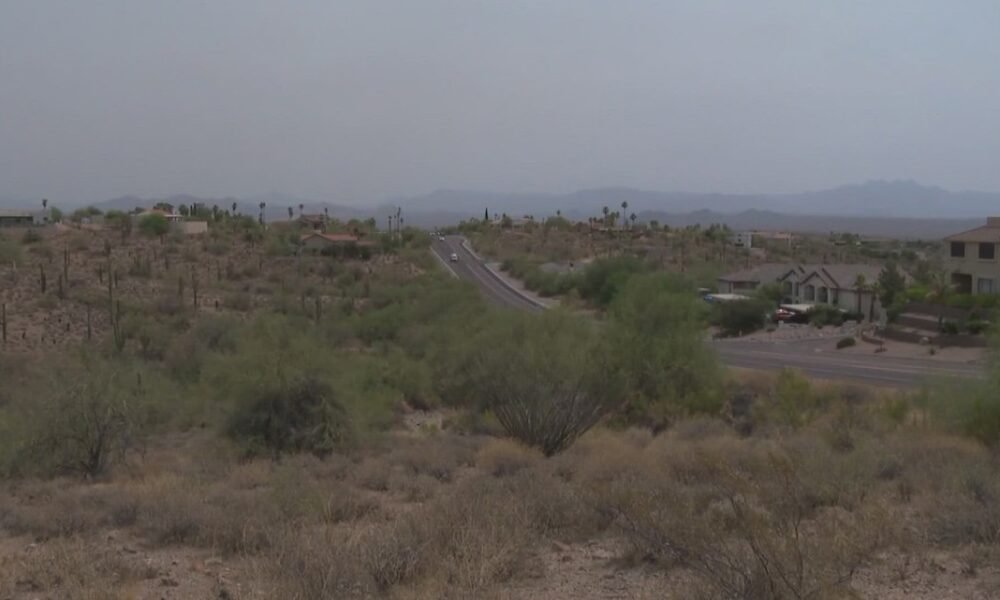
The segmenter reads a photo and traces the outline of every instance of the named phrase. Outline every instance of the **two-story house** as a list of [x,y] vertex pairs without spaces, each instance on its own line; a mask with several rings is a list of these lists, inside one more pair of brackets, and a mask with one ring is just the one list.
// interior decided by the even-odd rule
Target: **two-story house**
[[1000,243],[1000,217],[988,217],[986,225],[944,238],[947,245],[945,257],[945,267],[951,274],[951,281],[956,292],[970,294],[991,294],[1000,293],[1000,264],[997,248]]

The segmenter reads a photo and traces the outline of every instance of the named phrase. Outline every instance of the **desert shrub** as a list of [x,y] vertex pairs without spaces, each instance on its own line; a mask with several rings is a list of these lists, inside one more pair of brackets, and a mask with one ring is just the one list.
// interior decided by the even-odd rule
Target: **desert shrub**
[[39,242],[42,240],[41,234],[33,228],[28,228],[22,236],[21,241],[24,245],[33,244]]
[[641,470],[623,468],[610,482],[595,487],[596,501],[611,514],[631,541],[638,556],[650,556],[666,568],[679,563],[691,570],[699,582],[698,588],[721,598],[768,599],[835,597],[849,595],[852,575],[875,554],[882,542],[885,514],[874,502],[855,512],[818,506],[800,476],[800,469],[785,453],[748,449],[735,453],[728,443],[717,447],[707,446],[691,455],[677,456],[682,462],[671,466],[671,458],[653,457],[661,466],[646,462]]
[[919,399],[921,404],[944,429],[967,435],[987,445],[996,445],[1000,440],[1000,397],[996,392],[1000,375],[995,367],[985,382],[953,383],[939,386],[928,391],[926,395]]
[[841,339],[837,341],[836,346],[837,349],[841,349],[856,346],[857,342],[853,336],[848,336]]
[[756,299],[717,303],[713,308],[712,321],[719,326],[722,334],[728,336],[735,336],[753,333],[764,326],[770,305],[768,301]]
[[957,322],[951,321],[942,321],[940,329],[942,333],[948,335],[956,335],[961,331]]
[[23,254],[21,246],[17,242],[0,237],[0,265],[9,266],[12,264],[19,266],[23,263]]
[[227,294],[223,299],[223,306],[228,309],[243,312],[249,312],[253,307],[253,299],[248,293],[242,292]]
[[477,453],[475,459],[476,464],[479,468],[496,477],[504,477],[513,475],[537,463],[540,456],[537,451],[510,440],[499,439],[487,442]]
[[809,322],[816,327],[833,326],[839,326],[844,323],[846,316],[842,311],[829,305],[817,304],[812,307],[808,313]]
[[20,402],[15,417],[21,441],[16,450],[12,466],[16,473],[45,475],[76,474],[92,477],[99,476],[111,466],[124,460],[127,454],[141,446],[145,428],[143,399],[145,391],[134,373],[118,365],[87,358],[82,364],[69,364],[53,376],[38,394],[32,394],[30,401]]
[[138,223],[138,229],[144,235],[151,237],[160,237],[166,235],[169,231],[169,223],[164,215],[157,213],[153,213],[142,217]]
[[633,257],[623,257],[602,259],[595,261],[584,270],[578,288],[581,297],[599,307],[604,307],[610,304],[632,275],[648,270],[648,265]]
[[625,375],[625,415],[628,419],[656,426],[663,426],[673,417],[692,412],[716,412],[721,405],[720,377],[718,363],[703,343],[704,308],[686,283],[673,277],[654,274],[643,274],[632,277],[609,307],[609,326],[604,336],[611,369]]
[[76,600],[91,600],[124,594],[139,581],[149,577],[150,572],[139,564],[128,560],[126,556],[107,545],[81,538],[51,541],[33,548],[21,559],[4,563],[5,577],[0,578],[0,596],[16,597],[25,590],[32,590],[32,594],[43,591],[47,596]]
[[547,457],[562,451],[619,403],[618,381],[606,366],[606,360],[601,351],[602,344],[592,324],[571,315],[550,311],[541,315],[515,314],[504,315],[477,341],[478,349],[473,358],[471,384],[478,398],[495,416],[510,436],[540,449]]
[[269,452],[275,455],[290,452],[309,452],[322,456],[342,447],[351,440],[353,434],[350,420],[344,408],[336,399],[333,389],[327,384],[313,378],[305,377],[259,391],[238,407],[230,419],[228,433],[234,438],[242,442],[249,454]]
[[798,427],[812,420],[816,415],[818,407],[817,398],[808,379],[800,373],[790,369],[783,369],[778,375],[768,393],[763,397],[759,398],[753,407],[754,420],[783,426]]

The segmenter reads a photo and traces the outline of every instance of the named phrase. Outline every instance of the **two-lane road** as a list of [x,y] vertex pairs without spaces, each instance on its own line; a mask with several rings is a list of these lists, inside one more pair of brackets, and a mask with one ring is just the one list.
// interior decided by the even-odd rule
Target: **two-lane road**
[[[984,375],[980,365],[940,360],[892,356],[885,354],[838,353],[814,341],[780,342],[721,341],[710,343],[724,363],[732,367],[761,370],[797,369],[809,376],[820,379],[851,381],[873,385],[904,387],[916,386],[932,378],[951,377],[974,378]],[[539,311],[545,308],[504,282],[463,245],[461,236],[446,236],[444,242],[435,238],[432,249],[445,265],[457,277],[474,283],[491,302],[500,306],[524,310]],[[452,252],[458,256],[458,262],[450,262]]]
[[[457,277],[474,283],[489,301],[499,306],[531,311],[542,311],[543,307],[535,303],[507,285],[483,265],[482,261],[469,251],[463,243],[463,238],[456,236],[446,236],[443,242],[436,237],[432,244],[432,249],[450,271]],[[451,254],[458,256],[458,261],[451,261]]]

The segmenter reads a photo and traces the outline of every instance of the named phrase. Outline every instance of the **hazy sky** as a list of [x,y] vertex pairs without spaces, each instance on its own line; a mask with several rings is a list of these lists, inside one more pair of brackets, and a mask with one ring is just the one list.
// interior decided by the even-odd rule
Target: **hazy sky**
[[625,185],[650,189],[735,192],[800,191],[877,178],[909,178],[954,189],[1000,190],[1000,3],[995,0],[688,0],[355,0],[159,0],[0,0],[0,197],[47,198],[65,205],[126,194],[246,195],[274,191],[358,205],[439,188],[560,192],[593,186]]

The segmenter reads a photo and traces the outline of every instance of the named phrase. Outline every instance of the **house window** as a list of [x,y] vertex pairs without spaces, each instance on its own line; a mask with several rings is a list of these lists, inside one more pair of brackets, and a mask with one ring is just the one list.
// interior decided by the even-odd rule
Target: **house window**
[[980,278],[977,282],[977,293],[982,294],[993,294],[993,279]]
[[993,260],[995,257],[995,244],[991,243],[978,243],[978,253],[980,259],[989,260]]
[[953,258],[965,258],[965,242],[950,242],[950,256]]
[[829,301],[828,296],[828,288],[824,287],[820,287],[818,290],[818,296],[817,301],[821,303],[826,303]]

